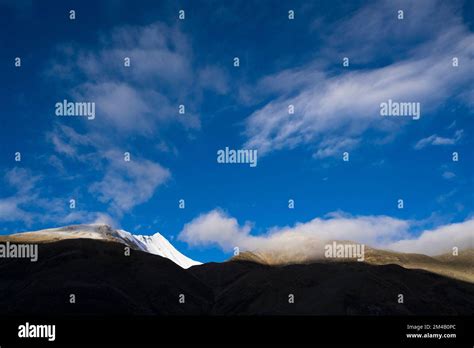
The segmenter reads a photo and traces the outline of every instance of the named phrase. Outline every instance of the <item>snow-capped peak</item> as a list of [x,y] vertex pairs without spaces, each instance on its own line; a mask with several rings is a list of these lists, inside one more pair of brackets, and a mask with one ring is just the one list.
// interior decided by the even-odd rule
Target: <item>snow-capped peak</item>
[[41,230],[32,232],[17,233],[10,236],[20,241],[24,240],[41,242],[45,242],[66,239],[76,239],[81,238],[105,240],[120,242],[136,249],[167,258],[174,262],[183,268],[188,268],[192,266],[202,264],[191,259],[181,253],[164,237],[159,232],[152,235],[135,235],[124,230],[116,230],[107,225],[101,224],[82,224]]
[[160,233],[156,233],[153,235],[135,235],[123,230],[115,230],[119,235],[130,243],[133,243],[138,249],[167,258],[184,268],[188,268],[192,266],[202,264],[191,259],[181,253],[164,237]]

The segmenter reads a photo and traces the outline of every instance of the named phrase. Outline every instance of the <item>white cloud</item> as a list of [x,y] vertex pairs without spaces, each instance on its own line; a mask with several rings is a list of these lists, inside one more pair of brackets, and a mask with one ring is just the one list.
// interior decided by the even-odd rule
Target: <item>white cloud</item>
[[19,167],[15,167],[5,172],[5,181],[11,186],[17,189],[18,196],[21,196],[31,192],[35,187],[37,183],[41,180],[41,176],[37,175],[33,175],[31,172],[24,168]]
[[165,103],[158,108],[160,100],[156,100],[157,104],[154,110],[152,103],[153,99],[146,99],[144,91],[141,93],[126,83],[120,82],[102,82],[104,83],[85,84],[81,85],[80,91],[76,93],[78,100],[94,101],[97,106],[97,112],[101,114],[100,123],[108,123],[119,131],[132,132],[143,131],[150,135],[154,128],[154,119],[151,114],[155,111],[162,110],[162,107],[168,108],[168,101],[164,98],[158,98]]
[[97,213],[95,216],[94,220],[93,220],[89,223],[96,224],[106,224],[113,227],[116,227],[117,225],[116,221],[109,215],[104,213]]
[[[59,124],[47,136],[58,155],[63,155],[65,159],[62,164],[65,169],[74,161],[85,165],[78,177],[91,174],[100,179],[90,183],[88,190],[101,202],[108,204],[108,212],[117,217],[150,199],[158,188],[172,175],[168,170],[158,163],[140,156],[135,150],[137,141],[141,141],[140,146],[156,146],[156,138],[172,153],[178,152],[166,135],[165,128],[172,123],[179,123],[187,129],[199,129],[200,121],[196,111],[203,89],[224,93],[227,87],[227,81],[222,70],[212,66],[198,67],[193,61],[192,47],[186,36],[175,26],[168,26],[159,22],[143,26],[124,26],[99,34],[99,49],[85,49],[68,44],[59,46],[57,50],[57,59],[51,64],[52,68],[47,74],[50,80],[58,79],[63,89],[75,100],[96,102],[96,119],[80,124],[75,129]],[[132,160],[129,164],[123,161],[123,154],[126,150],[132,153]],[[178,115],[178,104],[186,104],[186,115]],[[124,57],[130,57],[130,67],[124,67]]]
[[99,201],[110,204],[109,209],[114,215],[121,216],[124,212],[129,211],[136,206],[149,200],[154,194],[157,188],[166,182],[171,175],[170,171],[157,163],[139,156],[131,150],[131,162],[124,161],[124,151],[120,151],[113,143],[114,139],[105,139],[101,134],[96,132],[81,134],[70,127],[62,125],[57,127],[46,136],[53,144],[57,152],[67,155],[71,159],[88,165],[81,174],[92,171],[100,173],[101,179],[90,184],[89,191],[97,197]]
[[26,223],[30,223],[32,219],[31,214],[20,208],[20,203],[13,197],[7,198],[0,198],[0,221],[23,221]]
[[456,177],[455,173],[454,173],[450,171],[444,171],[442,175],[442,177],[448,180],[453,178]]
[[451,202],[453,197],[458,193],[458,189],[452,189],[452,190],[446,193],[439,195],[436,200],[438,203],[442,204],[446,202]]
[[[341,20],[338,26],[334,27],[325,23],[323,19],[319,18],[314,21],[319,22],[318,31],[321,31],[326,39],[326,46],[322,53],[330,57],[339,56],[345,56],[352,57],[356,63],[365,63],[382,58],[392,58],[400,54],[406,54],[406,48],[403,44],[410,46],[415,45],[435,37],[441,37],[445,32],[447,28],[462,26],[462,18],[458,14],[462,12],[462,2],[437,0],[419,0],[415,1],[395,0],[379,0],[369,2],[363,7],[354,12],[351,16]],[[404,11],[404,19],[399,21],[397,17],[399,9]]]
[[9,196],[4,197],[0,197],[0,221],[20,221],[29,226],[35,223],[39,223],[68,224],[78,222],[92,222],[106,215],[98,212],[88,212],[80,209],[74,210],[68,209],[68,199],[61,199],[48,197],[39,186],[42,177],[38,175],[33,175],[31,171],[27,169],[18,167],[14,167],[6,172],[4,178],[5,184],[4,189],[8,186],[14,189],[14,193]]
[[15,193],[9,196],[0,198],[0,221],[23,221],[27,224],[30,224],[35,218],[35,214],[24,208],[39,198],[38,197],[36,187],[37,183],[41,180],[41,176],[35,176],[29,171],[23,168],[15,167],[5,172],[4,176],[5,186],[2,186],[6,189],[7,185],[15,190]]
[[54,155],[50,155],[47,159],[48,163],[57,170],[58,173],[65,174],[65,169],[63,164],[60,158],[57,156],[53,154]]
[[319,148],[314,155],[317,158],[322,158],[335,156],[340,155],[344,152],[350,150],[359,144],[360,140],[358,139],[334,137],[332,138],[328,138],[320,142]]
[[218,210],[215,210],[200,216],[184,226],[183,230],[179,235],[179,239],[184,241],[193,246],[205,246],[211,244],[217,245],[227,252],[238,245],[248,245],[248,242],[256,238],[249,235],[251,228],[249,225],[239,226],[238,221],[234,218],[230,217]]
[[75,156],[76,154],[74,147],[67,143],[63,141],[63,139],[57,135],[59,134],[52,133],[48,133],[48,137],[50,141],[53,145],[56,152],[67,155],[68,156]]
[[[211,65],[200,67],[193,61],[193,52],[191,44],[185,35],[175,26],[168,26],[162,23],[157,22],[144,26],[127,26],[119,27],[99,35],[100,49],[81,49],[69,44],[57,47],[57,59],[49,65],[53,67],[46,73],[49,78],[59,79],[62,83],[74,81],[67,90],[74,100],[96,102],[96,119],[88,124],[93,130],[99,123],[101,129],[110,128],[117,132],[151,137],[166,123],[180,123],[187,129],[200,129],[200,121],[197,112],[203,88],[222,94],[228,92],[227,78],[223,70]],[[186,117],[178,117],[178,104],[186,104]],[[130,67],[124,67],[124,57],[130,58]]]
[[[92,147],[96,145],[100,138],[98,140],[96,134],[80,134],[70,127],[65,125],[57,125],[53,130],[46,133],[46,140],[52,144],[56,153],[63,155],[71,159],[83,161],[83,162],[91,160],[79,152],[79,147]],[[57,156],[56,160],[60,160]]]
[[322,255],[325,242],[333,240],[342,240],[363,243],[373,247],[386,248],[404,252],[416,252],[430,254],[434,254],[446,252],[453,246],[457,246],[461,249],[472,246],[472,235],[474,220],[468,220],[462,223],[443,226],[432,230],[423,231],[419,237],[413,237],[410,233],[410,227],[415,223],[386,216],[353,216],[336,213],[330,214],[324,218],[317,218],[305,223],[298,223],[290,227],[275,227],[260,235],[251,235],[252,224],[248,223],[241,226],[235,218],[229,216],[220,210],[214,210],[206,214],[201,215],[185,225],[179,236],[180,240],[184,241],[191,246],[217,246],[227,252],[238,246],[240,250],[280,252],[290,253],[300,258],[306,256],[316,257]]
[[430,145],[453,145],[457,143],[461,138],[463,133],[463,130],[457,130],[452,138],[441,137],[435,134],[420,140],[416,143],[414,148],[418,150]]
[[[450,97],[458,96],[471,81],[474,74],[474,59],[470,52],[474,46],[474,35],[463,25],[454,11],[450,10],[435,18],[438,23],[446,16],[442,32],[419,31],[423,40],[410,45],[397,61],[372,69],[351,67],[336,75],[331,69],[341,53],[332,55],[331,60],[318,58],[304,66],[279,72],[263,79],[244,94],[258,96],[260,100],[272,99],[248,117],[245,124],[246,147],[258,149],[261,154],[282,149],[289,149],[306,144],[315,149],[316,157],[332,156],[342,150],[335,138],[357,139],[370,129],[376,137],[384,137],[388,134],[395,135],[399,129],[413,121],[402,118],[385,118],[380,116],[380,103],[389,100],[421,103],[421,118]],[[396,11],[390,14],[376,10],[371,5],[354,16],[358,18],[340,24],[346,46],[356,53],[352,58],[353,63],[359,60],[361,48],[377,55],[378,44],[400,30],[399,36],[409,35],[416,24],[409,19],[410,26],[402,25],[395,20]],[[416,6],[418,12],[409,14],[424,19],[429,14],[436,15],[436,8],[428,3],[423,3],[427,6]],[[463,64],[456,68],[451,66],[453,51]],[[291,104],[295,106],[295,114],[289,114],[287,107]],[[393,20],[385,21],[387,15],[393,16]],[[348,149],[358,144],[353,143],[347,145]],[[334,147],[326,146],[333,141]],[[367,43],[375,46],[364,47]],[[352,40],[347,42],[348,35]]]
[[226,94],[229,90],[229,84],[227,76],[223,70],[214,66],[205,66],[199,73],[199,80],[202,87],[208,89],[213,90],[220,94]]
[[421,253],[432,255],[436,255],[450,251],[452,247],[458,247],[459,249],[472,248],[474,247],[474,218],[463,222],[438,227],[432,230],[424,230],[417,238],[401,240],[387,245],[386,247],[394,250],[406,252]]
[[68,225],[76,223],[85,224],[107,224],[111,226],[118,226],[116,222],[110,215],[100,212],[90,212],[82,210],[74,211],[68,213],[64,212],[61,214],[56,214],[56,217],[49,216],[48,219],[43,219],[42,222],[54,223],[54,226],[59,226]]
[[109,162],[104,176],[102,180],[91,185],[90,191],[98,195],[99,200],[103,202],[110,202],[114,211],[119,214],[149,200],[154,194],[156,189],[165,182],[170,176],[170,172],[157,163],[147,160],[139,158],[133,158],[129,163],[123,160],[123,154],[115,151],[110,151],[106,156]]

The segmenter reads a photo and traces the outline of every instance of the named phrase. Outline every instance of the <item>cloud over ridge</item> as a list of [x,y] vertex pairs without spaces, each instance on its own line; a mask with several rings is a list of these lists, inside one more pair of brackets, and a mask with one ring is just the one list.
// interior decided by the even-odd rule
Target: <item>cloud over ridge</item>
[[423,230],[416,238],[409,232],[415,223],[409,221],[385,216],[353,216],[340,213],[329,214],[323,218],[316,218],[304,223],[297,223],[292,226],[269,228],[265,234],[251,235],[252,224],[239,225],[238,221],[221,210],[217,209],[201,215],[185,225],[179,235],[179,239],[195,247],[216,246],[229,253],[235,246],[244,251],[262,251],[277,252],[282,251],[296,255],[320,256],[323,252],[324,243],[334,240],[349,241],[365,244],[369,246],[403,252],[437,255],[450,251],[452,247],[457,247],[461,250],[474,247],[473,233],[474,229],[474,219],[469,219],[463,222],[450,224],[427,230]]

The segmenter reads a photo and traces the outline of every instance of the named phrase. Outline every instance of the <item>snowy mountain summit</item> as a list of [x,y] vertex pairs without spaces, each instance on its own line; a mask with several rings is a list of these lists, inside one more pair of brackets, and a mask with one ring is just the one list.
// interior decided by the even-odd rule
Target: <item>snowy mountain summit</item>
[[109,225],[99,224],[82,224],[42,230],[13,234],[9,236],[12,241],[23,242],[51,242],[66,239],[76,239],[83,238],[110,241],[118,242],[129,246],[133,249],[139,250],[167,258],[174,262],[183,268],[188,268],[192,266],[202,264],[191,259],[181,253],[164,237],[159,232],[152,235],[136,235],[126,231],[113,229]]

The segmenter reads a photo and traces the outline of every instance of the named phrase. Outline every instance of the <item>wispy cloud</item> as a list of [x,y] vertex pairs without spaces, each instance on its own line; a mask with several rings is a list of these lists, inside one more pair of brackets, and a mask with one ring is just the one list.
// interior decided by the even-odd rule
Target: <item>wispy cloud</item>
[[444,171],[442,175],[443,178],[448,180],[453,178],[456,177],[455,173],[454,173],[451,171]]
[[100,201],[107,203],[112,203],[110,209],[119,214],[149,200],[153,195],[158,187],[168,180],[171,174],[167,169],[158,164],[148,160],[137,158],[127,162],[123,160],[123,154],[114,151],[107,153],[106,157],[108,162],[105,174],[100,182],[93,183],[90,187],[91,192],[97,194]]
[[414,147],[417,151],[427,146],[432,145],[453,145],[457,143],[461,138],[463,133],[463,130],[457,130],[452,138],[443,137],[437,136],[439,135],[434,134],[428,137],[422,139],[417,142]]
[[154,194],[158,187],[165,183],[171,176],[170,171],[156,162],[144,158],[130,151],[130,161],[126,160],[125,151],[120,151],[117,146],[105,139],[98,133],[78,133],[73,128],[63,125],[57,127],[47,135],[58,154],[62,154],[74,162],[88,166],[82,171],[82,175],[91,173],[102,178],[98,181],[90,180],[88,190],[101,202],[109,204],[108,210],[118,218],[125,212],[129,211],[136,206],[149,200]]
[[[193,61],[193,50],[188,38],[176,27],[172,27],[159,22],[144,26],[122,26],[100,34],[98,42],[101,46],[96,49],[88,49],[68,44],[57,47],[57,57],[45,74],[52,80],[57,80],[74,100],[85,100],[95,102],[97,109],[97,117],[92,127],[96,127],[96,123],[122,133],[132,133],[151,137],[159,129],[159,125],[170,123],[179,123],[188,129],[200,129],[200,121],[197,111],[198,104],[202,90],[210,90],[221,94],[227,92],[228,86],[227,78],[223,70],[211,65],[200,67]],[[186,105],[186,116],[178,117],[178,108],[180,104]],[[124,66],[124,58],[130,58],[130,67]]]
[[[153,197],[157,189],[171,177],[171,172],[158,162],[144,157],[139,151],[132,151],[139,143],[141,148],[145,144],[173,153],[178,152],[164,130],[174,125],[181,126],[188,134],[200,128],[200,119],[197,111],[203,91],[207,90],[224,95],[228,90],[228,79],[224,71],[217,66],[206,64],[201,67],[195,62],[192,45],[188,38],[178,27],[157,22],[148,25],[140,26],[125,25],[99,34],[94,48],[69,44],[58,45],[54,59],[45,73],[49,81],[55,82],[66,93],[65,97],[78,101],[94,102],[96,106],[96,116],[94,120],[71,126],[60,124],[61,120],[57,120],[55,127],[47,133],[47,139],[56,152],[49,163],[65,170],[80,163],[84,168],[81,174],[95,179],[87,179],[84,189],[99,201],[108,205],[106,210],[117,218]],[[125,162],[123,153],[131,152],[131,162]],[[185,115],[178,114],[179,104],[185,105]],[[130,67],[124,66],[124,58],[130,58]]]
[[[344,70],[335,71],[335,64],[342,65],[342,57],[318,58],[304,66],[285,70],[264,78],[248,91],[247,95],[265,95],[268,102],[250,115],[245,124],[246,147],[258,149],[262,154],[281,149],[290,149],[302,145],[309,145],[315,152],[317,157],[333,156],[341,150],[340,142],[332,139],[343,138],[348,139],[345,150],[349,150],[358,145],[357,139],[369,129],[377,136],[393,135],[408,123],[400,118],[388,119],[380,116],[380,103],[391,100],[421,103],[422,117],[451,97],[459,95],[465,86],[473,81],[474,71],[473,56],[469,53],[474,44],[474,35],[463,25],[454,8],[447,6],[441,16],[437,15],[429,22],[443,23],[443,32],[438,30],[431,32],[418,29],[425,23],[411,20],[397,23],[395,6],[383,2],[392,12],[381,11],[379,6],[368,6],[338,26],[335,31],[342,30],[349,35],[340,35],[346,47],[354,49],[351,59],[356,62],[364,55],[360,53],[361,47],[375,55],[382,52],[378,44],[389,38],[394,31],[399,37],[415,32],[420,34],[398,55],[399,59],[374,68],[352,66]],[[435,4],[427,2],[417,7],[415,16],[423,18],[436,11]],[[455,54],[462,63],[459,67],[452,67],[452,58]],[[294,104],[295,114],[290,114],[287,107]],[[383,20],[388,14],[393,18],[389,21]],[[407,9],[407,16],[414,15]]]
[[79,208],[75,209],[69,209],[69,197],[59,198],[49,197],[42,184],[40,185],[43,178],[39,175],[34,175],[30,170],[19,167],[14,167],[6,172],[3,180],[5,184],[3,187],[14,189],[11,195],[0,197],[0,221],[9,222],[14,221],[23,223],[27,226],[37,223],[58,225],[74,223],[82,223],[93,222],[100,218],[103,219],[107,218],[109,222],[113,223],[113,219],[106,214],[100,212],[88,211]]
[[35,176],[25,169],[17,167],[14,167],[6,172],[3,179],[6,186],[9,186],[15,190],[15,193],[10,196],[0,198],[0,221],[12,221],[19,220],[29,224],[33,221],[33,214],[23,208],[36,199],[37,199],[38,195],[35,191],[35,186],[41,178],[39,176]]

